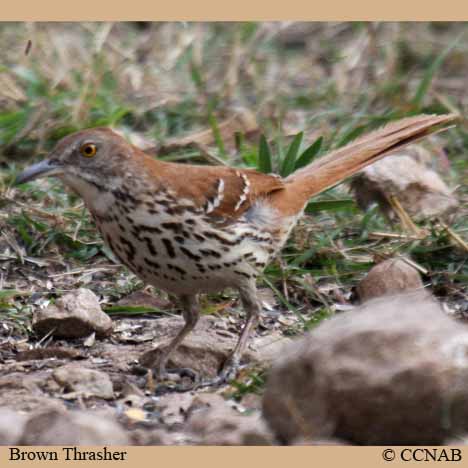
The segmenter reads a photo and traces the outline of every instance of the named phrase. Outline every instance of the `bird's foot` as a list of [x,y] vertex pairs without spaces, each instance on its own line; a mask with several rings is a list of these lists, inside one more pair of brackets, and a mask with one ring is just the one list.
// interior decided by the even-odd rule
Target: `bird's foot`
[[218,387],[222,385],[226,384],[235,379],[237,375],[240,368],[239,360],[234,357],[230,357],[224,364],[221,371],[219,373],[215,378],[203,381],[198,384],[197,388],[208,387]]
[[154,393],[158,395],[170,392],[185,392],[193,390],[197,387],[200,381],[199,373],[189,368],[179,368],[167,369],[158,367],[153,369],[151,374],[154,381],[153,385],[154,389]]
[[200,377],[197,372],[189,368],[178,368],[168,369],[164,366],[156,366],[151,369],[140,364],[137,364],[132,367],[132,373],[146,377],[146,381],[144,387],[152,393],[161,394],[172,392],[184,392],[192,390],[196,388],[200,381]]

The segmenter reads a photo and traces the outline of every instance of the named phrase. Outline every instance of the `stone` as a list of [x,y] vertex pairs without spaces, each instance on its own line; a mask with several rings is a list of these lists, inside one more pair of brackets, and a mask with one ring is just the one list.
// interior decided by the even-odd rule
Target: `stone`
[[302,339],[298,340],[275,364],[270,372],[263,398],[263,414],[275,434],[282,443],[291,443],[296,440],[341,439],[353,444],[376,445],[437,445],[457,434],[468,432],[468,327],[447,316],[436,301],[418,293],[369,300],[358,309],[338,315],[322,323]]
[[404,152],[387,157],[363,169],[352,181],[351,188],[355,195],[358,205],[363,209],[367,209],[372,203],[377,203],[381,209],[390,219],[394,218],[393,210],[387,199],[391,196],[395,196],[406,211],[416,220],[420,220],[445,215],[455,210],[460,203],[437,173]]
[[42,335],[52,332],[54,336],[65,338],[78,338],[87,337],[94,331],[98,337],[104,337],[110,335],[112,331],[112,321],[108,315],[102,311],[97,296],[91,291],[87,289],[81,288],[66,294],[57,300],[55,304],[51,304],[42,309],[38,309],[34,312],[32,325],[35,332]]
[[90,446],[105,445],[128,445],[130,441],[129,437],[120,425],[111,417],[107,413],[104,418],[99,412],[81,411],[48,411],[34,414],[30,416],[24,427],[23,434],[19,442],[22,445],[86,445]]
[[70,392],[76,396],[86,397],[84,398],[94,397],[106,399],[112,399],[114,396],[113,385],[109,377],[106,373],[100,371],[72,365],[65,365],[54,370],[52,375],[56,382],[64,388],[66,392]]
[[407,291],[416,290],[423,290],[424,286],[419,273],[417,269],[412,266],[402,258],[390,258],[375,265],[359,283],[356,288],[356,293],[360,301],[364,302],[377,297],[388,295],[393,295]]

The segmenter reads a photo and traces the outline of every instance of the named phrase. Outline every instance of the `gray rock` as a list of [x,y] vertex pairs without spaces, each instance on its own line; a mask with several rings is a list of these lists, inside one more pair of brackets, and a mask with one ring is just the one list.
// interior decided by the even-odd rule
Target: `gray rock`
[[33,319],[33,328],[38,334],[43,335],[52,331],[54,336],[66,338],[74,338],[87,337],[94,331],[98,337],[108,336],[112,331],[112,321],[108,315],[102,311],[98,299],[94,293],[87,289],[81,288],[63,296],[57,300],[55,304],[52,304],[43,309],[38,309],[34,312]]
[[56,382],[64,388],[66,392],[71,392],[72,395],[84,397],[96,397],[106,399],[112,399],[114,396],[113,385],[109,377],[106,373],[73,365],[65,365],[54,370],[52,375]]
[[274,432],[285,444],[300,439],[308,440],[336,438],[359,444],[397,445],[440,444],[444,440],[468,430],[468,328],[445,315],[435,301],[423,295],[413,293],[368,302],[358,310],[337,316],[323,323],[304,338],[295,343],[271,370],[263,398],[263,413]]
[[73,411],[66,412],[56,411],[49,411],[35,414],[30,417],[26,423],[19,444],[26,445],[128,445],[130,441],[126,433],[123,429],[113,418],[106,414],[105,417],[97,412]]

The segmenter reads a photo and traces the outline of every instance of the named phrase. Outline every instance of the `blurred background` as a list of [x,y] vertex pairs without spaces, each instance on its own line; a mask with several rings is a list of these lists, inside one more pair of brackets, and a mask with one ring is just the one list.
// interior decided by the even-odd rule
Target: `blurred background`
[[[354,137],[365,128],[410,113],[455,111],[465,115],[468,98],[465,90],[468,83],[468,42],[465,23],[407,23],[29,23],[4,23],[0,25],[1,51],[0,98],[0,144],[6,154],[27,155],[47,147],[60,136],[80,128],[102,125],[119,127],[148,140],[141,144],[164,145],[169,138],[185,136],[185,132],[214,127],[237,112],[243,114],[236,130],[249,132],[260,126],[270,139],[303,131],[309,140],[323,134],[327,143],[337,144],[351,132]],[[216,150],[229,152],[218,139]]]

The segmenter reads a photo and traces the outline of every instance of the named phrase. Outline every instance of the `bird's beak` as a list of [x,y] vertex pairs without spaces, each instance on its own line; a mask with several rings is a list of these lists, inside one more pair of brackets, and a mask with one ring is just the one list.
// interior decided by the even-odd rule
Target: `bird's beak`
[[30,181],[40,177],[56,175],[63,173],[63,168],[47,159],[46,159],[27,168],[16,177],[15,181],[15,185],[22,184]]

